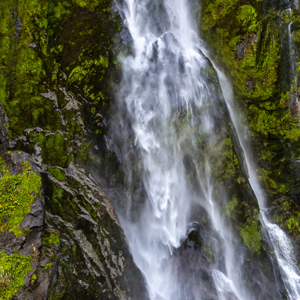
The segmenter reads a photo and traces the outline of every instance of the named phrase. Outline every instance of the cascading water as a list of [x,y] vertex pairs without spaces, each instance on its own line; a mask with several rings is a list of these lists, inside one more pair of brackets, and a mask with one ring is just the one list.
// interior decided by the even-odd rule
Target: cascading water
[[268,216],[268,210],[265,204],[264,195],[263,191],[258,181],[257,175],[255,171],[255,165],[253,161],[248,143],[247,134],[247,130],[238,116],[240,115],[236,110],[233,100],[233,94],[231,86],[222,72],[216,68],[220,81],[224,95],[225,100],[228,106],[233,123],[236,129],[244,153],[249,175],[249,181],[258,201],[260,209],[261,222],[264,229],[268,234],[275,252],[282,278],[284,282],[288,295],[289,299],[300,299],[300,273],[297,264],[292,245],[289,239],[278,225],[272,223]]
[[[291,93],[291,100],[290,107],[292,107],[292,112],[295,116],[299,116],[300,113],[299,108],[299,103],[297,90],[298,84],[297,68],[297,64],[296,51],[292,36],[292,32],[291,28],[293,23],[291,21],[288,25],[287,35],[288,39],[289,60],[290,85]],[[292,15],[292,13],[290,9],[288,14]]]
[[[213,195],[214,186],[213,167],[206,149],[210,145],[218,145],[218,138],[215,132],[227,132],[223,124],[227,109],[218,90],[218,78],[214,77],[216,73],[210,62],[204,54],[205,50],[201,48],[186,0],[127,0],[118,7],[132,38],[133,55],[122,59],[124,78],[115,115],[114,131],[124,141],[116,152],[122,160],[127,179],[128,189],[127,196],[130,203],[127,212],[120,213],[120,219],[128,239],[135,262],[145,277],[151,300],[216,299],[253,299],[251,292],[244,290],[240,276],[240,270],[243,263],[243,253],[230,229],[223,219]],[[290,299],[299,299],[299,272],[295,263],[292,249],[287,238],[279,227],[269,222],[265,210],[263,194],[258,182],[246,145],[247,140],[232,108],[232,98],[230,86],[221,72],[216,68],[230,115],[237,132],[245,157],[250,183],[260,204],[261,211],[261,221],[272,242],[281,271]],[[202,276],[195,272],[198,285],[187,288],[186,267],[180,260],[179,255],[182,242],[191,228],[192,217],[196,206],[204,208],[211,222],[211,238],[223,252],[213,265],[206,257],[196,258],[191,254],[192,260],[197,258],[206,269],[201,271],[207,275]]]
[[[297,86],[297,62],[295,46],[293,40],[292,36],[292,32],[291,28],[293,23],[291,21],[288,25],[288,31],[287,35],[288,39],[289,59],[289,63],[291,76],[291,84]],[[290,13],[291,15],[291,12]]]

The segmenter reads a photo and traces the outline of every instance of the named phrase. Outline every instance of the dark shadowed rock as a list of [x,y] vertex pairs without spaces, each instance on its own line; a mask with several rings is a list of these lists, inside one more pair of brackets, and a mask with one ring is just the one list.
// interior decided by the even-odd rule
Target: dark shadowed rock
[[[173,259],[175,264],[178,265],[178,274],[182,280],[180,283],[180,289],[184,295],[190,295],[185,299],[191,300],[195,299],[216,300],[224,299],[229,300],[236,300],[238,299],[231,290],[228,285],[221,294],[218,290],[216,286],[225,282],[225,276],[215,268],[214,264],[205,256],[201,250],[202,246],[200,234],[200,225],[194,222],[189,228],[187,235],[179,248],[175,250]],[[220,280],[217,283],[216,280]]]

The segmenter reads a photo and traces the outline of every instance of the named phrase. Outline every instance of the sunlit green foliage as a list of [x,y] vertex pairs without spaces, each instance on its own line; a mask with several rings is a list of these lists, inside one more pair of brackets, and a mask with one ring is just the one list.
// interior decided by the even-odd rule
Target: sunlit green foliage
[[247,246],[251,253],[259,253],[261,252],[262,232],[262,228],[260,224],[259,225],[258,217],[256,218],[249,218],[248,220],[243,226],[239,228],[239,232],[244,241],[245,245]]
[[54,244],[59,245],[59,234],[57,233],[50,232],[46,232],[44,236],[43,237],[43,242],[42,242],[44,246],[48,247]]
[[300,209],[297,205],[287,198],[284,197],[279,199],[275,202],[275,206],[279,206],[277,211],[275,211],[274,216],[274,220],[284,229],[291,235],[297,238],[299,237],[300,227]]
[[[273,9],[264,14],[260,11],[254,1],[224,2],[203,0],[203,13],[204,24],[201,24],[202,36],[212,48],[217,62],[225,68],[233,83],[236,97],[241,103],[253,136],[258,137],[268,146],[268,140],[283,140],[287,143],[296,143],[300,136],[299,120],[294,115],[289,106],[292,93],[296,92],[292,84],[288,92],[282,90],[280,83],[280,72],[283,72],[280,59],[282,50],[281,26],[285,26],[293,20],[297,22],[295,15],[291,13],[278,12]],[[282,181],[276,172],[276,167],[269,170],[262,171],[261,177],[270,192],[276,194],[285,193],[288,189],[279,181]],[[276,163],[278,147],[269,147],[261,146],[257,151],[258,159],[263,165]]]
[[5,164],[1,158],[0,162],[1,168],[0,191],[0,231],[8,230],[14,233],[17,237],[23,233],[23,231],[19,226],[25,215],[29,213],[32,205],[36,197],[40,194],[41,180],[37,174],[33,172],[28,162],[22,164],[23,171],[21,174],[11,175],[9,171],[5,166]]
[[25,276],[28,272],[32,270],[31,263],[30,264],[31,257],[24,256],[18,253],[9,256],[8,257],[3,249],[0,253],[0,300],[8,300],[12,299],[12,296],[18,292],[25,282],[24,280]]

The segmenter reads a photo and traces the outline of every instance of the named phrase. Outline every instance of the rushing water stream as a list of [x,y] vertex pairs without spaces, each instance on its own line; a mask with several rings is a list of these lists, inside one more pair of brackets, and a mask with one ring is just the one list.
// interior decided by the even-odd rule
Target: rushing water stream
[[289,299],[300,299],[300,274],[295,256],[293,251],[293,247],[289,239],[279,227],[278,225],[272,223],[269,219],[268,214],[268,210],[265,205],[264,194],[259,183],[251,155],[250,149],[248,145],[246,128],[243,126],[238,113],[234,110],[233,95],[231,87],[225,77],[223,73],[216,68],[219,76],[221,85],[224,92],[225,99],[229,108],[230,114],[238,134],[240,142],[244,152],[249,176],[249,180],[253,190],[259,203],[261,220],[263,228],[265,229],[272,243],[273,249],[274,249],[280,270],[288,295]]
[[[246,290],[241,279],[241,269],[244,262],[244,254],[229,225],[224,220],[214,197],[214,189],[213,166],[206,149],[210,145],[219,143],[216,132],[224,133],[231,122],[234,126],[246,164],[245,172],[249,174],[249,181],[258,201],[261,212],[260,216],[261,222],[271,241],[280,269],[281,274],[289,299],[300,299],[300,276],[290,241],[277,225],[270,223],[264,203],[264,195],[257,178],[248,145],[245,126],[240,125],[239,114],[234,107],[231,87],[223,73],[210,63],[209,56],[199,39],[193,18],[187,0],[127,0],[118,7],[132,38],[133,54],[122,59],[123,71],[123,84],[118,96],[119,102],[114,118],[117,134],[122,141],[117,154],[121,156],[128,183],[128,210],[120,215],[121,222],[127,236],[135,262],[144,275],[151,300],[216,299],[254,299],[252,291]],[[210,242],[215,245],[215,264],[210,263],[204,256],[201,265],[208,265],[204,274],[210,274],[211,280],[195,277],[197,284],[187,288],[187,283],[192,275],[185,272],[187,266],[181,264],[177,258],[182,243],[193,226],[191,222],[196,212],[196,207],[203,207],[211,223]],[[218,81],[220,82],[222,95],[218,89]],[[231,112],[225,119],[227,109]],[[192,184],[190,177],[193,172]]]

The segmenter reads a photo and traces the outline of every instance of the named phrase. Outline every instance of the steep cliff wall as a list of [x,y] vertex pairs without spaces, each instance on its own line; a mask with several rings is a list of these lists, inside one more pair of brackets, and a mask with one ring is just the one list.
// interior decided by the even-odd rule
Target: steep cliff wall
[[[116,59],[122,48],[117,46],[121,27],[119,17],[112,11],[113,1],[38,1],[32,0],[20,1],[8,0],[0,3],[0,46],[1,154],[6,160],[1,165],[1,183],[6,189],[5,194],[1,191],[1,248],[0,289],[1,299],[11,299],[12,295],[17,299],[146,299],[145,285],[141,275],[135,266],[128,248],[127,242],[116,215],[109,201],[90,173],[90,165],[98,166],[101,154],[105,152],[105,117],[110,104],[113,85],[118,80],[119,68]],[[14,218],[14,204],[2,211],[2,206],[14,201],[14,188],[23,191],[27,185],[28,176],[34,176],[40,186],[32,197],[37,196],[36,200],[30,198],[25,209],[18,213],[18,218]],[[20,175],[16,175],[11,169],[17,163],[26,164],[19,171]],[[39,217],[38,223],[31,219]],[[22,272],[18,269],[23,266]]]
[[[0,295],[4,299],[32,299],[148,299],[143,277],[134,264],[123,232],[110,202],[99,186],[99,182],[107,184],[106,188],[113,190],[116,185],[124,181],[113,153],[107,150],[114,148],[106,138],[108,114],[120,77],[119,57],[127,53],[131,41],[114,7],[113,1],[88,0],[48,1],[28,0],[20,1],[9,0],[0,2],[0,125],[1,159],[0,240]],[[291,236],[300,262],[300,169],[299,86],[300,20],[297,1],[270,1],[205,0],[192,2],[198,19],[201,36],[211,50],[214,60],[232,80],[236,99],[250,127],[252,145],[258,165],[260,180],[266,189],[271,217]],[[221,199],[223,186],[227,186],[230,203],[223,206],[223,214],[233,223],[248,254],[244,273],[250,287],[267,290],[266,285],[262,288],[254,277],[258,265],[272,273],[271,265],[267,262],[268,245],[264,242],[258,207],[250,188],[237,149],[239,147],[226,129],[219,127],[223,144],[210,144],[207,151],[212,162],[217,161],[213,170],[217,188],[214,192]],[[194,216],[205,233],[207,222],[205,212],[197,211]],[[213,262],[211,244],[203,242],[202,252]],[[17,188],[22,189],[22,207],[13,197]],[[187,174],[192,186],[193,172],[186,157]],[[213,82],[217,74],[212,70],[206,77]],[[119,203],[125,208],[127,203]]]
[[[270,209],[274,222],[278,223],[293,239],[297,252],[298,262],[300,257],[299,248],[300,244],[299,211],[300,206],[299,197],[299,138],[300,134],[299,119],[299,63],[299,14],[297,1],[243,1],[209,1],[203,0],[202,5],[200,28],[201,35],[211,50],[218,65],[223,68],[232,81],[236,98],[245,117],[245,121],[250,127],[254,156],[257,162],[260,179],[266,191]],[[231,210],[233,219],[238,210]]]

